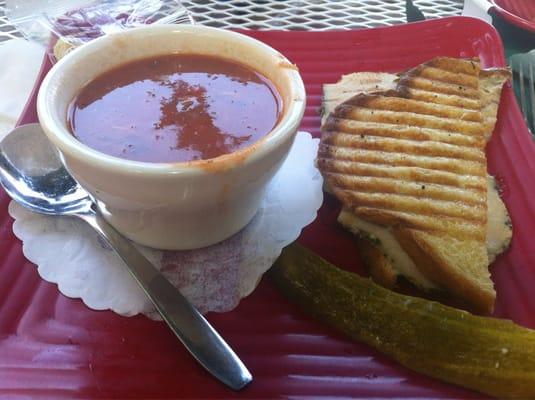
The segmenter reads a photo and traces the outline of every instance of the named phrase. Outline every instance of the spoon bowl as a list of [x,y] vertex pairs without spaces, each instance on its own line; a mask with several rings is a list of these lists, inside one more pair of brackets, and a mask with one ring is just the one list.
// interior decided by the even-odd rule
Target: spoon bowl
[[50,215],[73,215],[79,212],[86,212],[90,210],[93,203],[87,192],[76,182],[62,165],[57,151],[50,143],[37,124],[28,124],[20,127],[5,137],[0,143],[0,178],[2,185],[8,194],[17,202],[34,212]]

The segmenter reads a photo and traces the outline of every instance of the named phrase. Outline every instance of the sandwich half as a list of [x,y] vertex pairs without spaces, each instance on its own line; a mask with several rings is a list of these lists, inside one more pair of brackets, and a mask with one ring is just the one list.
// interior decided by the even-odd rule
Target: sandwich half
[[502,85],[510,74],[505,70],[481,71],[478,60],[437,58],[399,75],[380,73],[359,73],[346,76],[336,85],[325,85],[323,132],[317,162],[328,187],[344,204],[338,220],[347,228],[358,235],[359,249],[374,279],[385,286],[394,287],[400,274],[424,290],[444,290],[462,299],[480,312],[491,312],[496,294],[488,270],[489,260],[507,247],[511,237],[510,222],[504,205],[496,192],[493,179],[487,176],[484,147],[494,128]]

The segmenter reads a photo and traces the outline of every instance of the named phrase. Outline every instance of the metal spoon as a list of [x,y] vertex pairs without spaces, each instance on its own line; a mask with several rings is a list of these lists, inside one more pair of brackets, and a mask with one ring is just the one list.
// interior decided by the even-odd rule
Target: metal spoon
[[38,124],[31,124],[18,127],[8,134],[0,143],[0,182],[8,194],[18,203],[32,211],[43,214],[62,216],[75,216],[85,221],[94,228],[122,259],[132,275],[145,292],[167,324],[197,361],[213,375],[234,390],[240,389],[253,380],[251,374],[233,351],[205,319],[134,246],[103,219],[89,194],[76,182],[62,165],[58,153],[52,146]]

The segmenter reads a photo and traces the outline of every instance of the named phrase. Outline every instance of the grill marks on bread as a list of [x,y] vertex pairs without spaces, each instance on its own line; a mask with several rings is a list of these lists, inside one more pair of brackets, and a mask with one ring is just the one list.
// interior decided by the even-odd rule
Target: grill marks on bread
[[[478,61],[438,58],[398,76],[385,74],[357,73],[345,76],[338,84],[324,86],[324,103],[323,132],[317,162],[325,178],[326,185],[343,203],[344,209],[338,220],[352,232],[359,232],[368,237],[365,227],[375,225],[372,231],[382,230],[393,236],[419,272],[437,288],[445,290],[464,300],[476,310],[488,313],[493,309],[495,293],[488,269],[489,257],[487,253],[489,209],[484,148],[494,128],[503,83],[510,77],[510,72],[503,69],[480,71]],[[361,239],[357,241],[374,278],[390,287],[394,285],[398,274],[405,274],[407,265],[402,263],[397,270],[382,243]],[[412,282],[424,288],[430,287],[409,273]],[[508,240],[498,239],[501,251],[507,247]],[[370,90],[370,81],[379,82],[375,90]],[[350,93],[362,93],[351,98]]]
[[366,215],[372,222],[402,226],[456,236],[484,240],[486,221],[486,186],[485,127],[482,116],[479,89],[480,66],[477,60],[438,58],[401,74],[395,90],[370,94],[358,94],[337,107],[325,121],[317,162],[331,190],[357,215]]

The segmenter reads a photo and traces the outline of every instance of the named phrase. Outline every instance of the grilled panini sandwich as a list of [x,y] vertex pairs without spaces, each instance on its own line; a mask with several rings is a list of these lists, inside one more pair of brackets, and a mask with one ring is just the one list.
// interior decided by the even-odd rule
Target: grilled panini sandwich
[[[328,187],[342,202],[344,207],[338,219],[342,224],[365,240],[360,240],[360,251],[375,280],[387,286],[393,286],[401,274],[420,288],[445,290],[463,299],[480,311],[489,312],[493,307],[495,294],[488,270],[489,260],[508,246],[511,232],[506,209],[496,192],[493,178],[487,177],[484,147],[494,127],[502,85],[510,74],[504,70],[481,71],[478,60],[438,58],[399,75],[376,73],[360,73],[346,76],[336,85],[325,85],[323,134],[317,161]],[[492,218],[493,224],[486,224]]]

